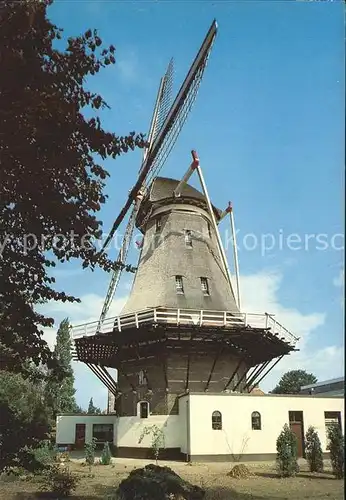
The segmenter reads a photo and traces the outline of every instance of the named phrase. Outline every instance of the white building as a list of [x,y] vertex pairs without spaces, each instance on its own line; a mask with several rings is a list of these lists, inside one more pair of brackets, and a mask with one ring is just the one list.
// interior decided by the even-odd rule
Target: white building
[[298,448],[299,456],[304,456],[304,436],[309,426],[314,426],[320,436],[323,452],[327,452],[327,443],[326,430],[331,421],[338,422],[344,434],[344,399],[340,397],[319,397],[300,395],[263,395],[232,393],[228,394],[198,393],[192,393],[179,396],[178,415],[151,415],[147,402],[139,403],[137,416],[121,417],[114,415],[58,415],[57,420],[57,428],[56,441],[59,446],[67,446],[71,449],[79,449],[94,436],[99,443],[109,441],[114,444],[114,456],[151,458],[151,436],[146,436],[140,444],[139,439],[144,427],[154,425],[162,429],[165,437],[165,449],[162,453],[162,458],[198,461],[242,461],[273,460],[276,455],[276,440],[286,422],[298,436]]

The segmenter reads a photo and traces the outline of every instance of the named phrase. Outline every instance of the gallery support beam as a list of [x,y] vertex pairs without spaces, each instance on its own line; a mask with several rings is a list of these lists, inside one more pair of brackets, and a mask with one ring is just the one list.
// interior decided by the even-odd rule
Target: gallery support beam
[[247,381],[245,387],[244,385],[244,390],[248,390],[249,393],[251,387],[258,376],[263,372],[270,362],[270,360],[261,364],[253,371],[251,375]]
[[223,351],[224,347],[223,344],[219,350],[218,350],[214,359],[213,362],[209,376],[204,390],[205,392],[208,391],[209,386],[215,369],[216,364],[219,358]]
[[[232,374],[230,378],[225,386],[223,390],[226,391],[234,379],[240,368],[242,363],[244,363],[245,359],[243,358],[241,358],[235,369]],[[236,388],[235,386],[234,390]]]
[[277,359],[275,361],[262,376],[259,380],[258,380],[254,382],[258,385],[267,375],[276,365],[280,362],[284,355],[282,355]]

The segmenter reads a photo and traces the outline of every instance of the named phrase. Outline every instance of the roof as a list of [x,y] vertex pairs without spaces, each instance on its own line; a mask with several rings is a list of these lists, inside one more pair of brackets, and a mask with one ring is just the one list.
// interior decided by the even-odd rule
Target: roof
[[[151,204],[163,202],[165,200],[170,200],[175,203],[189,203],[203,205],[203,208],[207,210],[207,202],[205,196],[199,190],[188,184],[184,183],[181,188],[179,197],[174,197],[174,191],[180,182],[180,178],[179,180],[163,177],[156,177],[152,182],[149,188],[149,191],[142,202],[138,220],[139,221],[144,217]],[[212,205],[215,216],[218,220],[222,212],[221,210]]]
[[[153,181],[151,185],[149,197],[150,201],[155,202],[164,199],[173,197],[173,193],[180,181],[175,179],[162,177],[156,177]],[[181,188],[181,197],[186,197],[198,199],[204,201],[205,199],[204,195],[194,187],[186,183],[184,183]]]
[[275,398],[295,398],[299,399],[303,398],[316,399],[344,399],[344,395],[337,395],[330,397],[327,393],[322,395],[293,394],[268,394],[246,393],[230,392],[228,393],[224,392],[220,393],[214,392],[187,392],[179,395],[179,398],[187,396],[212,396],[235,397],[246,397]]
[[331,384],[341,383],[344,382],[344,377],[338,377],[340,378],[336,378],[323,381],[312,384],[306,385],[301,387],[301,390],[315,388]]

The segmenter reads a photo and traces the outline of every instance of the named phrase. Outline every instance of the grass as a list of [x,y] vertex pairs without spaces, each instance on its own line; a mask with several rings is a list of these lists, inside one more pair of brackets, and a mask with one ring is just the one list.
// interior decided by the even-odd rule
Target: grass
[[[158,462],[162,465],[168,465],[180,475],[193,483],[201,486],[207,491],[206,500],[308,500],[342,500],[344,496],[344,481],[334,479],[327,467],[323,474],[309,473],[306,465],[301,466],[301,471],[295,478],[280,479],[275,472],[274,464],[266,463],[246,464],[253,475],[247,479],[235,479],[226,475],[234,464],[193,464],[189,466],[183,463]],[[116,489],[121,480],[125,478],[132,469],[141,467],[151,461],[137,460],[113,459],[113,463],[107,466],[95,465],[90,469],[79,461],[70,461],[70,469],[82,478],[76,491],[70,498],[76,500],[114,500]],[[10,480],[3,477],[0,480],[0,500],[19,500],[50,499],[50,495],[40,492],[39,478],[17,478]]]

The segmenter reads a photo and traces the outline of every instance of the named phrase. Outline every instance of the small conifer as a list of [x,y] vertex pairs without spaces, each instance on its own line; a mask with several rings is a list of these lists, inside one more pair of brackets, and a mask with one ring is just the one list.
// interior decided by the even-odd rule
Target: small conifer
[[336,478],[340,479],[344,478],[344,463],[345,459],[344,454],[344,438],[340,426],[337,424],[333,424],[327,429],[328,446],[330,453],[330,458],[332,466],[333,473]]
[[290,477],[295,475],[299,470],[297,459],[297,439],[295,435],[291,430],[287,424],[285,424],[277,440],[276,446],[277,450],[277,467],[279,474],[283,477]]
[[307,430],[305,443],[306,445],[305,449],[306,451],[306,458],[308,462],[309,466],[311,472],[323,472],[323,454],[319,437],[317,432],[312,425]]
[[103,465],[108,465],[111,463],[111,459],[112,457],[110,449],[109,444],[108,442],[105,442],[104,446],[100,460],[100,463]]

